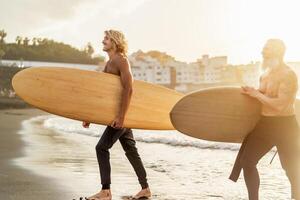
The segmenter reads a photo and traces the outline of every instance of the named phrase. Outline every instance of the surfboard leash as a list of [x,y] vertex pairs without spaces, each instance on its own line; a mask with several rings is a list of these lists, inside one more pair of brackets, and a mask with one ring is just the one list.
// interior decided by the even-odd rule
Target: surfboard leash
[[278,151],[277,149],[273,156],[270,162],[271,165],[273,161],[278,152]]

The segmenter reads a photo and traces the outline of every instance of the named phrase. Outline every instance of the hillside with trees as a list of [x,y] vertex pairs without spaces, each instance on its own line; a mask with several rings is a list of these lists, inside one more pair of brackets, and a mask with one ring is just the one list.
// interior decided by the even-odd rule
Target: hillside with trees
[[43,61],[48,62],[78,63],[81,64],[97,64],[104,61],[104,56],[93,57],[94,50],[91,44],[92,43],[88,43],[84,49],[80,50],[67,44],[61,42],[57,42],[53,40],[45,38],[32,38],[17,36],[14,43],[6,43],[5,39],[7,34],[4,30],[0,30],[0,59],[17,60]]

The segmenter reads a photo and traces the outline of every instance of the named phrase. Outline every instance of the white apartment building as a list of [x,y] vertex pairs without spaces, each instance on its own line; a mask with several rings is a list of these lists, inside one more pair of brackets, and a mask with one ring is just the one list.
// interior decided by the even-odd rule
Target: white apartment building
[[261,71],[260,68],[260,63],[258,62],[254,63],[248,64],[247,65],[243,65],[239,66],[243,69],[243,76],[242,76],[244,84],[249,85],[247,86],[258,87],[259,85],[259,79]]
[[203,55],[201,60],[202,64],[204,67],[204,82],[207,83],[218,83],[222,81],[222,77],[221,75],[222,71],[222,67],[226,66],[227,64],[227,56],[222,56],[209,58],[209,56],[207,55]]
[[134,55],[133,55],[129,57],[129,60],[131,64],[133,77],[137,80],[140,80],[157,84],[170,84],[171,80],[170,68],[165,66],[161,65],[159,61],[149,56],[145,56],[141,58],[134,57],[136,56]]
[[188,67],[187,63],[183,62],[174,61],[170,61],[166,63],[166,66],[170,68],[172,67],[175,68],[176,72],[176,83],[190,83],[192,81],[190,77],[189,71],[189,67]]
[[258,63],[252,63],[244,65],[228,65],[224,67],[223,66],[222,75],[222,81],[225,83],[237,83],[242,85],[246,85],[254,87],[258,87],[259,83],[259,77],[261,72],[260,69],[260,63],[256,62]]
[[167,63],[166,62],[166,67],[170,67],[169,68],[173,67],[176,71],[176,83],[179,84],[190,84],[190,83],[194,84],[198,84],[202,82],[203,82],[203,66],[201,71],[201,65],[197,62],[193,63],[188,63],[176,61],[171,61]]
[[[260,63],[253,63],[246,65],[227,65],[227,56],[222,56],[209,58],[209,55],[204,55],[196,62],[192,63],[188,63],[171,60],[163,64],[162,64],[156,59],[138,52],[139,53],[132,54],[129,58],[132,68],[132,72],[135,79],[157,84],[167,85],[171,84],[171,79],[177,85],[176,88],[186,88],[190,84],[202,84],[229,83],[238,83],[253,86],[258,86],[258,80],[260,72]],[[170,73],[173,68],[173,74]],[[170,75],[176,76],[176,79]]]

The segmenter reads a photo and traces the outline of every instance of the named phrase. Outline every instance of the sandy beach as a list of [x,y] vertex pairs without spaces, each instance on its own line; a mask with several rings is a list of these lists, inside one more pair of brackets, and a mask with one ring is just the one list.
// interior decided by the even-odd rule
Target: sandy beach
[[16,166],[12,163],[13,159],[24,156],[23,151],[25,145],[21,138],[17,133],[21,127],[21,122],[34,116],[45,114],[45,113],[39,110],[35,109],[10,109],[6,110],[0,110],[0,133],[1,137],[0,144],[0,193],[1,199],[13,200],[26,199],[42,199],[46,200],[59,199],[64,192],[61,188],[56,187],[56,186],[52,180],[47,178],[35,175],[33,172]]
[[[56,133],[49,132],[31,137],[23,136],[18,133],[22,127],[22,121],[37,116],[50,115],[37,109],[8,109],[0,111],[0,117],[1,121],[0,128],[1,132],[0,155],[1,170],[0,171],[0,193],[1,199],[17,200],[20,199],[28,199],[33,200],[38,199],[51,200],[55,199],[59,200],[68,199],[79,199],[79,197],[87,196],[98,191],[100,187],[99,180],[98,169],[93,147],[84,148],[80,148],[80,142],[97,142],[95,141],[87,141],[88,136],[84,136],[80,139],[75,141],[70,138],[66,139],[66,136],[60,135]],[[126,176],[128,170],[117,162],[122,162],[124,161],[113,160],[113,165],[118,166],[114,171],[118,177],[114,182],[123,182],[123,179],[134,179],[134,175],[132,171]],[[117,190],[126,194],[129,187],[121,187]],[[132,187],[132,192],[139,190],[138,185]],[[92,164],[94,171],[90,172],[86,170],[91,168]]]
[[[20,199],[25,200],[46,199],[53,200],[76,199],[93,194],[101,189],[98,165],[95,152],[95,147],[104,128],[103,126],[91,124],[90,129],[83,129],[80,122],[52,115],[36,109],[11,109],[0,111],[0,132],[1,136],[0,145],[0,199],[16,200]],[[221,199],[236,200],[247,199],[247,194],[242,175],[237,183],[231,182],[228,178],[239,145],[208,142],[191,138],[174,131],[169,132],[155,131],[134,130],[134,135],[137,141],[137,146],[145,166],[153,196],[152,200],[182,200],[186,199],[199,200],[217,200]],[[118,141],[111,150],[112,182],[113,199],[117,200],[136,193],[140,188],[134,172],[125,155],[121,146]],[[281,169],[278,156],[270,166],[269,162],[273,155],[271,151],[262,160],[258,166],[261,173],[261,198],[284,200],[289,198],[289,185],[284,173]]]
[[[77,135],[76,139],[57,133],[51,131],[38,135],[38,126],[32,135],[24,135],[20,134],[22,127],[22,121],[38,116],[50,115],[37,109],[9,109],[0,111],[1,124],[0,125],[1,141],[0,146],[1,150],[0,159],[1,166],[0,177],[0,193],[1,199],[17,200],[20,199],[28,199],[32,200],[39,199],[59,199],[78,199],[81,197],[88,196],[98,191],[100,187],[99,173],[94,150],[94,145],[96,145],[97,139],[82,135]],[[118,142],[111,153],[113,158],[111,161],[113,174],[112,179],[113,183],[112,190],[114,191],[118,190],[114,196],[114,199],[121,199],[126,197],[132,195],[140,189],[133,170],[126,159],[121,147]],[[157,176],[154,170],[152,173],[152,181],[157,181],[157,188],[161,187],[161,176]]]

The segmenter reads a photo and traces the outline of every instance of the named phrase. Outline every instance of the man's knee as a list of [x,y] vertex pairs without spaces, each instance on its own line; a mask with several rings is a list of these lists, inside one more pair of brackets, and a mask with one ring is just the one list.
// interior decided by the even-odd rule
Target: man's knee
[[137,155],[138,153],[136,146],[136,144],[134,140],[126,140],[125,142],[124,140],[122,145],[126,155]]
[[249,170],[249,172],[257,169],[257,163],[258,162],[247,159],[243,159],[240,161],[241,167],[242,167],[244,172],[248,172]]
[[111,147],[109,145],[102,142],[98,142],[98,143],[95,147],[96,152],[100,152],[98,153],[108,151]]
[[125,155],[128,156],[139,156],[138,152],[136,147],[131,147],[133,148],[127,149],[125,151]]

